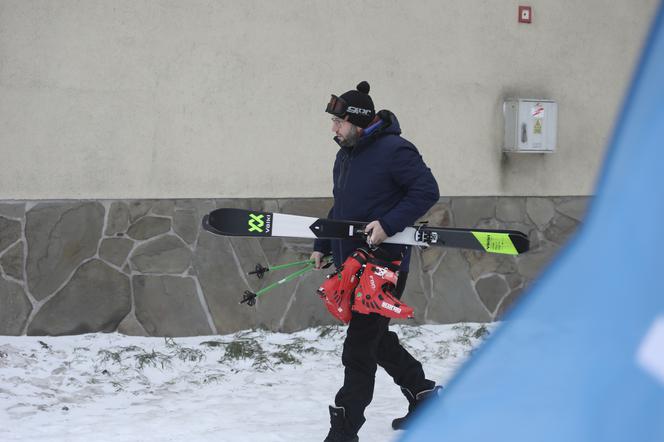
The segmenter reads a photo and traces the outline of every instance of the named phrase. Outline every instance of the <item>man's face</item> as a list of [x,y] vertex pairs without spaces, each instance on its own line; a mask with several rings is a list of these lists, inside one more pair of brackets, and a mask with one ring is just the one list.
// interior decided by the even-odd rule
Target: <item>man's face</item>
[[351,123],[336,116],[332,118],[332,130],[335,134],[339,141],[342,146],[352,146],[356,143],[359,138],[358,128]]

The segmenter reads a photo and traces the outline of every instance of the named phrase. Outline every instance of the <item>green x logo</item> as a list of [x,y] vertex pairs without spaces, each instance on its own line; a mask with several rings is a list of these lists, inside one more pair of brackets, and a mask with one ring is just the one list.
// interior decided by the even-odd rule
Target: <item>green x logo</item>
[[265,222],[263,221],[264,215],[260,214],[262,215],[249,214],[250,219],[248,221],[249,228],[249,232],[256,232],[263,233],[263,229]]

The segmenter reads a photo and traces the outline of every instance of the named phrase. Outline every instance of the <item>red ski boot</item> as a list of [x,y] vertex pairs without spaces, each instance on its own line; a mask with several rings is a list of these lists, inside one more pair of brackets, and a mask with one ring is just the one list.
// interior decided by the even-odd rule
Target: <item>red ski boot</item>
[[413,309],[402,302],[392,294],[396,286],[398,278],[398,268],[401,261],[383,262],[370,255],[367,262],[363,267],[363,271],[359,283],[355,289],[355,295],[352,310],[361,314],[377,313],[383,316],[391,318],[413,318]]
[[349,323],[352,315],[351,310],[351,297],[354,290],[360,280],[358,273],[367,261],[367,254],[362,250],[357,250],[349,257],[337,271],[327,276],[327,280],[321,286],[317,291],[319,295],[324,302],[329,312],[344,323]]

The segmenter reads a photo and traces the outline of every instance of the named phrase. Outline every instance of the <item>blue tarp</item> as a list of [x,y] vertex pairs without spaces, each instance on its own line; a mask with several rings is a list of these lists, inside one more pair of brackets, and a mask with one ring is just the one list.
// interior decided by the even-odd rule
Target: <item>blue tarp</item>
[[404,434],[401,441],[503,441],[508,442],[531,441],[664,441],[664,24],[664,11],[661,4],[609,146],[596,192],[583,226],[575,237],[531,288],[499,329],[463,368],[438,401],[431,403]]

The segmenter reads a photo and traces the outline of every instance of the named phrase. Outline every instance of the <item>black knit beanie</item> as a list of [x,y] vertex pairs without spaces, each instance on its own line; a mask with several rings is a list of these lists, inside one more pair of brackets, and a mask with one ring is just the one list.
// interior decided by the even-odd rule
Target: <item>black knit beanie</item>
[[362,81],[357,85],[356,90],[351,90],[340,96],[347,104],[346,114],[348,121],[357,126],[365,129],[373,120],[375,116],[375,110],[373,101],[369,95],[370,87],[369,83],[366,81]]

